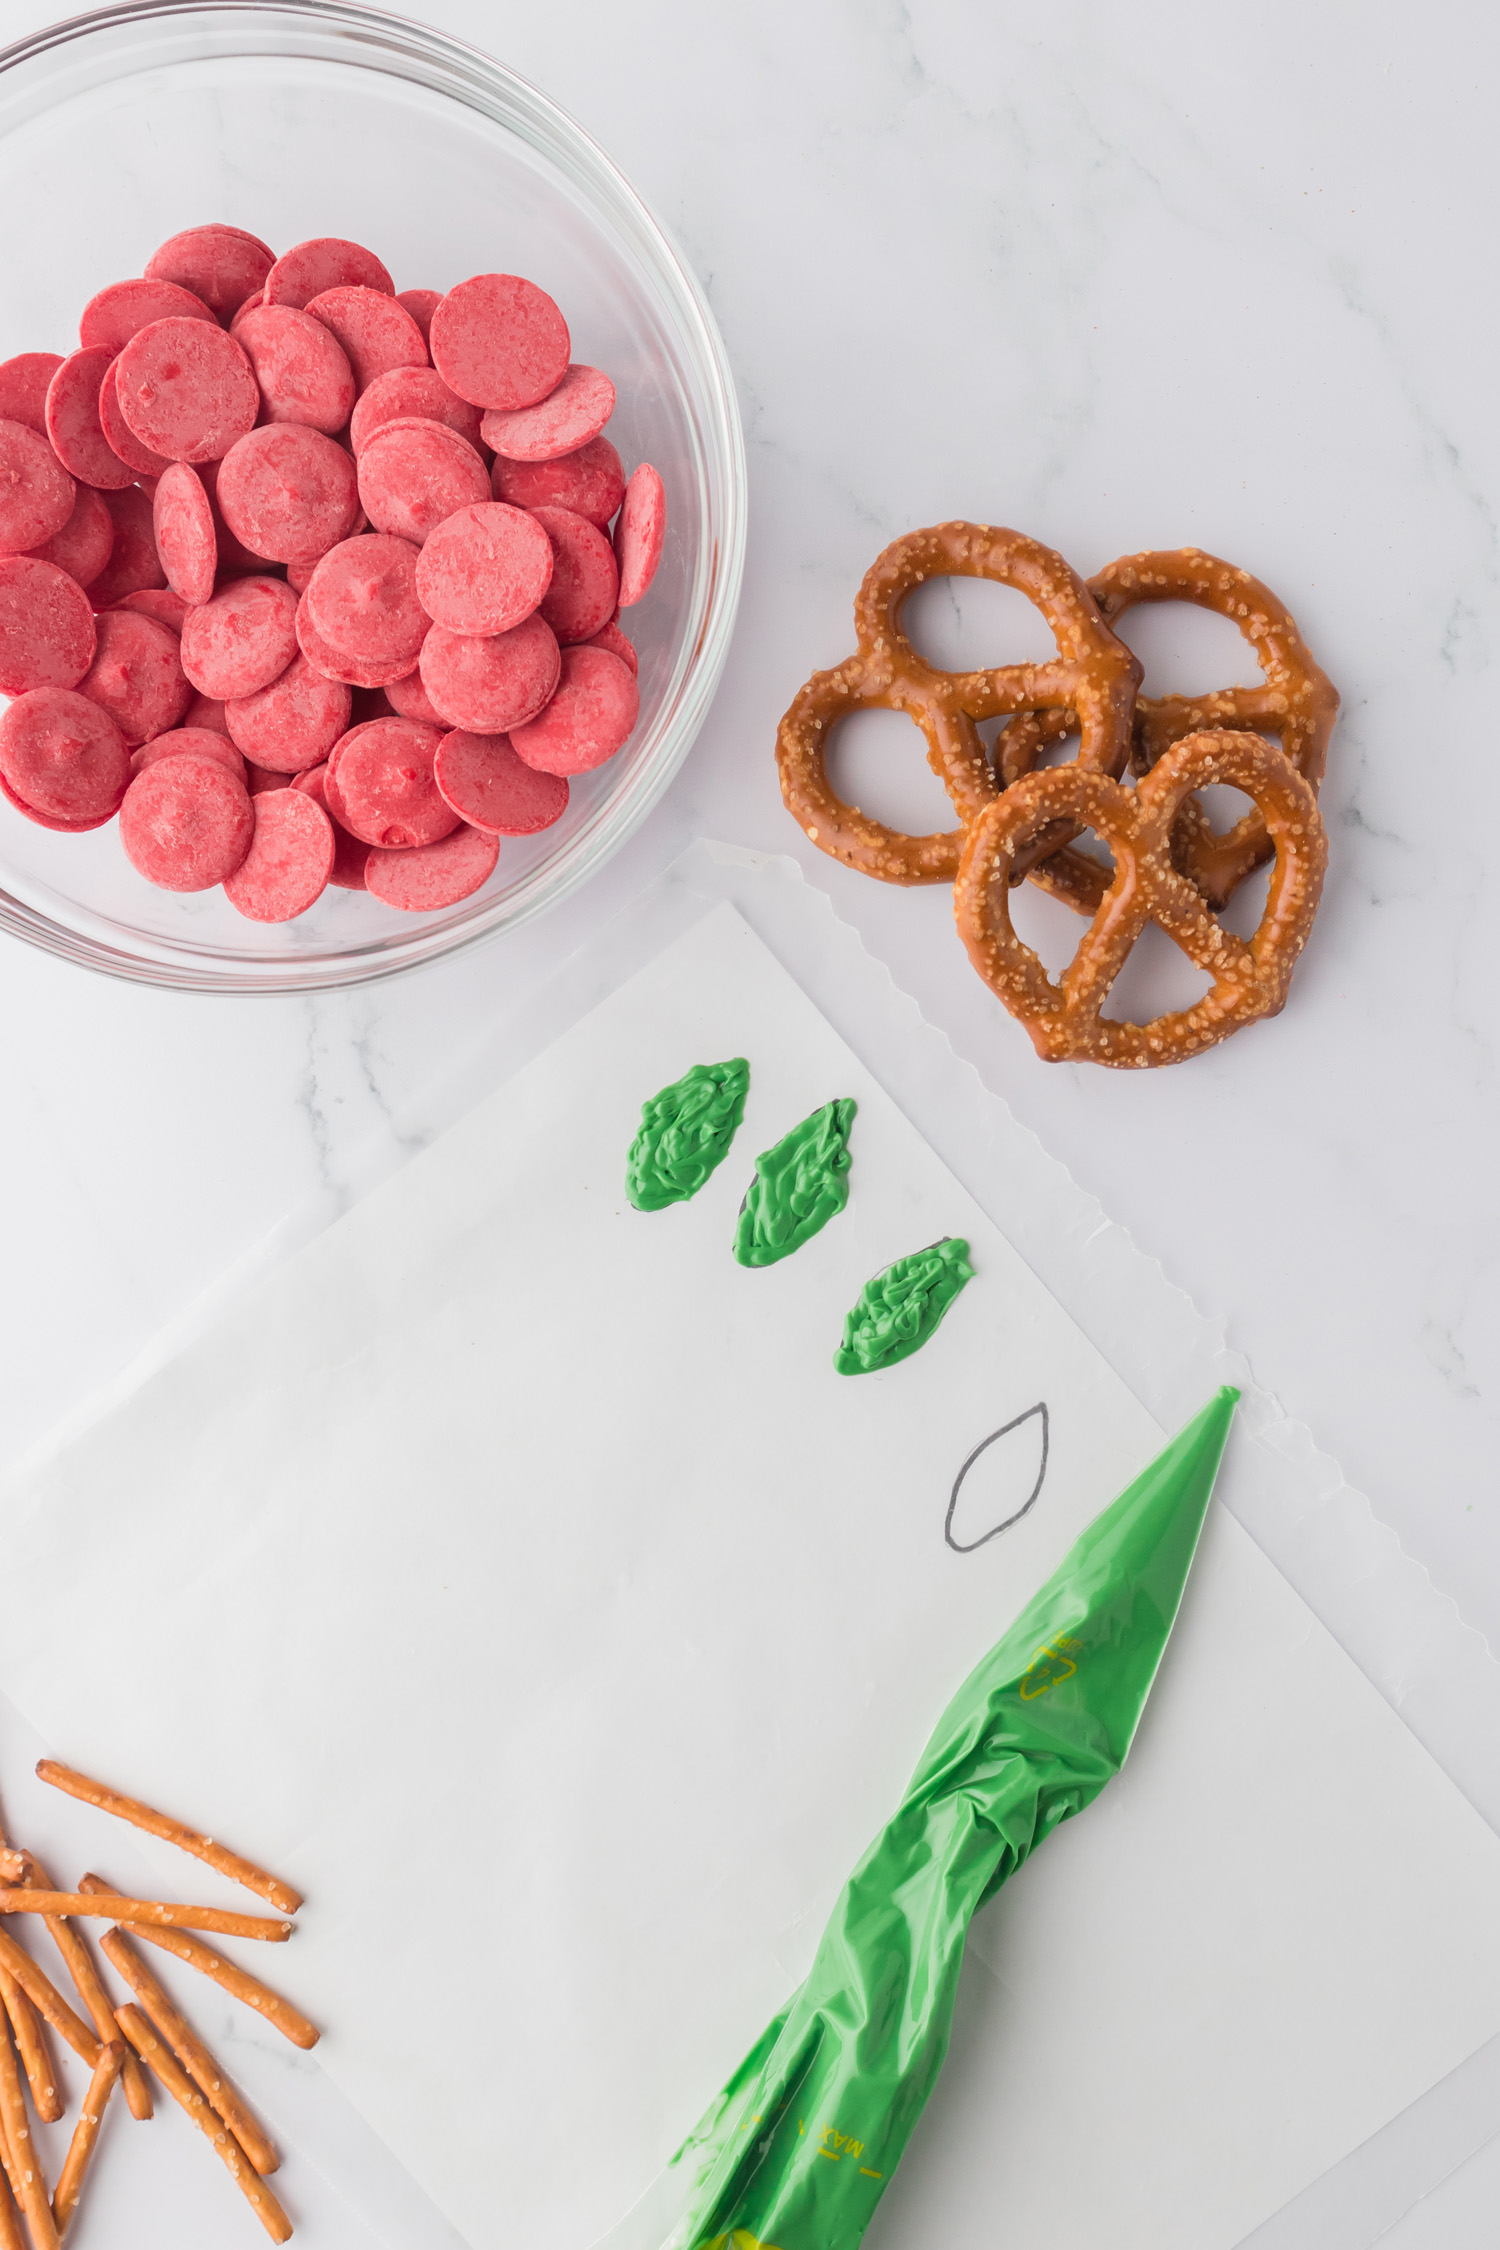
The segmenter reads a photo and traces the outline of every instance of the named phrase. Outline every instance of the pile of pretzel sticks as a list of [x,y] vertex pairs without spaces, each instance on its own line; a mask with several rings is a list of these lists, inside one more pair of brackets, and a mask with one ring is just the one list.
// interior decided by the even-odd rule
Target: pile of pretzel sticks
[[[55,2250],[73,2218],[108,2106],[118,2086],[133,2119],[151,2119],[154,2081],[175,2100],[209,2140],[275,2243],[288,2241],[293,2227],[263,2178],[278,2168],[278,2154],[243,2099],[142,1958],[137,1941],[168,1951],[253,2008],[299,2047],[311,2048],[317,2029],[284,1999],[189,1932],[285,1942],[292,1921],[123,1896],[95,1874],[85,1874],[76,1891],[58,1891],[35,1856],[0,1839],[0,1916],[19,1918],[0,1930],[0,2250]],[[303,1903],[297,1891],[208,1837],[53,1760],[39,1763],[39,1778],[188,1852],[291,1916]],[[93,2073],[56,2184],[49,2193],[28,2114],[27,2097],[38,2121],[58,2124],[66,2113],[48,2040],[49,2029],[71,2047]],[[39,1918],[51,1936],[87,2018],[80,2015],[12,1932],[22,1916]],[[117,2007],[74,1917],[104,1918],[115,1924],[100,1939],[100,1949],[133,1997]]]

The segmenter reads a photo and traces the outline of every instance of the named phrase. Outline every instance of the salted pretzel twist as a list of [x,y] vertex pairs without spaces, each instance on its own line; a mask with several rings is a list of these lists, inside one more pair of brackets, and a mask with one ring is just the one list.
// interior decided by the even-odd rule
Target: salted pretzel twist
[[[956,925],[973,965],[1009,1011],[1024,1024],[1043,1060],[1086,1060],[1126,1069],[1178,1062],[1281,1008],[1319,900],[1327,856],[1326,836],[1311,785],[1273,744],[1256,732],[1200,731],[1167,748],[1133,790],[1076,763],[1035,772],[1016,781],[973,819],[954,892]],[[1008,904],[1019,856],[1039,832],[1061,820],[1090,827],[1110,846],[1116,865],[1071,964],[1056,983],[1014,930]],[[1263,915],[1248,944],[1222,927],[1198,887],[1173,864],[1173,831],[1194,789],[1226,782],[1250,795],[1262,817],[1275,862]],[[1196,966],[1213,976],[1212,990],[1192,1007],[1142,1024],[1103,1019],[1100,1011],[1132,947],[1149,922],[1155,922]]]
[[[1197,549],[1136,553],[1116,560],[1087,582],[1102,614],[1111,625],[1140,603],[1182,601],[1214,611],[1236,625],[1252,648],[1265,675],[1262,684],[1190,696],[1138,697],[1132,730],[1131,765],[1136,774],[1146,774],[1175,742],[1204,729],[1249,730],[1279,737],[1284,755],[1316,792],[1324,773],[1328,743],[1339,706],[1338,693],[1312,656],[1287,609],[1269,589],[1249,573]],[[1243,879],[1272,856],[1273,847],[1264,818],[1253,808],[1222,835],[1214,831],[1201,804],[1191,796],[1181,807],[1172,841],[1173,862],[1214,906],[1224,906]],[[1046,749],[1073,728],[1072,716],[1055,710],[1020,715],[1007,726],[996,745],[996,767],[1002,788],[1034,769]],[[1082,913],[1094,914],[1108,887],[1109,871],[1080,851],[1062,848],[1031,869],[1032,880]]]
[[[854,603],[857,654],[806,683],[781,722],[776,749],[784,802],[818,848],[867,875],[901,885],[954,881],[967,828],[996,797],[1000,786],[976,728],[979,721],[1008,714],[1068,714],[1081,731],[1080,766],[1114,776],[1124,769],[1141,666],[1108,628],[1086,587],[1061,556],[1016,531],[952,522],[907,534],[890,545],[867,573]],[[920,658],[900,626],[905,599],[930,577],[981,577],[1015,588],[1032,600],[1055,635],[1059,656],[1048,663],[1001,666],[962,673],[945,673]],[[942,781],[962,825],[957,829],[915,837],[878,822],[836,795],[827,772],[827,745],[837,721],[865,707],[904,710],[926,735],[929,763]],[[1031,859],[1061,845],[1070,830],[1030,838]]]

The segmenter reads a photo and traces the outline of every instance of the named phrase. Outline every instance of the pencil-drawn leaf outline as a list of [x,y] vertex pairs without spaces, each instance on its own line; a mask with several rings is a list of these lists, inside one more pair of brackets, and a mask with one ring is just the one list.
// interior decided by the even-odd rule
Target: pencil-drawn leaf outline
[[[946,1543],[958,1554],[972,1553],[1018,1522],[1031,1510],[1041,1493],[1047,1472],[1050,1440],[1050,1416],[1046,1401],[1039,1401],[986,1437],[972,1451],[962,1465],[953,1484],[945,1520],[944,1535]],[[1023,1504],[975,1540],[964,1542],[954,1537],[954,1521],[965,1480],[978,1461],[995,1445],[1018,1431],[1038,1416],[1040,1420],[1040,1460],[1032,1489]]]

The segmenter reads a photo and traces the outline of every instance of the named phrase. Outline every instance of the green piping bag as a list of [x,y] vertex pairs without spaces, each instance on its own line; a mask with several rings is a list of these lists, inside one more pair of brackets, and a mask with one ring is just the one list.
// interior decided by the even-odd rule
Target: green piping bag
[[946,2054],[968,1922],[1054,1829],[1093,1801],[1126,1758],[1178,1611],[1238,1393],[1225,1387],[1079,1538],[1058,1570],[960,1689],[939,1722],[901,1804],[852,1875],[823,1933],[809,1978],[762,2035],[673,2161],[678,2177],[697,2175],[687,2212],[665,2250],[856,2250],[910,2137]]

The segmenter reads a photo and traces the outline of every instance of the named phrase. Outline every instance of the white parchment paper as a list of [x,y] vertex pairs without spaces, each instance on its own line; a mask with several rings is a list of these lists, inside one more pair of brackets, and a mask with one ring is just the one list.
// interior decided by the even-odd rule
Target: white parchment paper
[[[804,1965],[831,1897],[898,1792],[942,1701],[1082,1527],[1160,1443],[1161,1427],[737,914],[720,906],[9,1494],[0,1679],[56,1750],[254,1847],[308,1892],[303,1931],[270,1965],[328,2025],[324,2066],[475,2249],[581,2250],[632,2202]],[[945,2250],[1005,2222],[1057,2244],[1230,2245],[1500,2029],[1500,1844],[1236,1522],[1218,1510],[1136,1759],[1098,1808],[1055,1840],[979,1924],[954,2067],[879,2222]],[[727,1248],[753,1155],[822,1100],[858,1098],[851,1208],[785,1266],[746,1274]],[[730,1160],[695,1202],[647,1219],[625,1204],[622,1160],[643,1097],[692,1062],[738,1052],[753,1063],[748,1119]],[[928,1351],[883,1376],[841,1380],[829,1356],[861,1282],[892,1257],[952,1231],[969,1237],[979,1274]],[[1044,1492],[1016,1529],[964,1556],[942,1538],[953,1474],[980,1437],[1045,1398],[1051,1441]],[[121,1610],[147,1620],[122,1693],[107,1654]],[[996,1459],[996,1515],[1036,1464]],[[80,1657],[55,1662],[64,1613]]]

